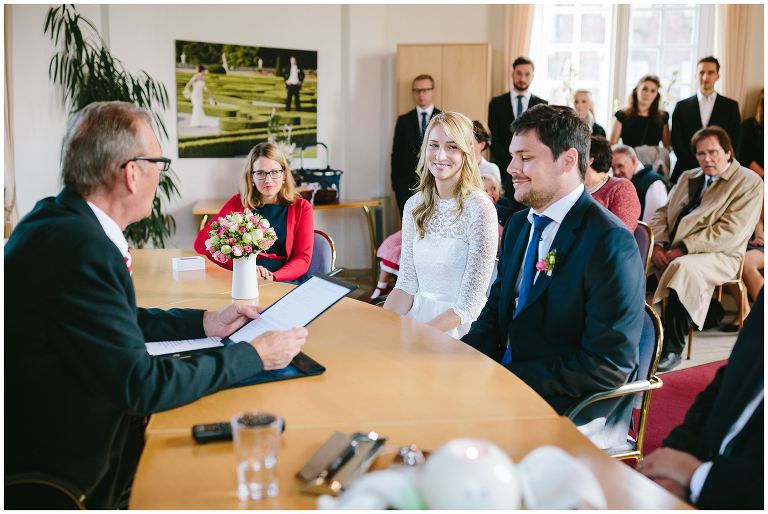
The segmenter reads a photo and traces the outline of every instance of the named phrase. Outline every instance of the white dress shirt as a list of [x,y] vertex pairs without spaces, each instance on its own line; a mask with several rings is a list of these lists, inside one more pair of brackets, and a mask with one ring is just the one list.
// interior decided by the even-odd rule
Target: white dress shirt
[[285,84],[292,85],[297,85],[300,83],[299,78],[299,72],[297,64],[291,64],[288,81],[287,79]]
[[[584,186],[581,182],[575,189],[549,206],[542,212],[538,212],[531,208],[528,213],[528,220],[531,225],[529,232],[528,245],[530,243],[533,233],[533,215],[546,216],[552,220],[544,230],[540,239],[538,247],[538,255],[542,258],[549,252],[556,235],[565,217],[580,197],[584,190]],[[534,277],[534,285],[540,273],[541,272],[537,271]],[[525,255],[522,262],[525,263]],[[517,287],[519,291],[519,283]]]
[[700,115],[701,117],[702,127],[707,127],[709,123],[713,110],[717,94],[717,92],[712,92],[710,95],[706,96],[701,93],[701,91],[697,91],[697,95],[699,106]]
[[[728,432],[721,443],[718,454],[723,455],[728,445],[746,425],[764,398],[764,387],[761,387],[755,396],[742,412],[738,419],[731,426]],[[690,498],[693,503],[697,502],[700,496],[704,483],[705,483],[713,463],[712,461],[707,461],[699,466],[694,473],[691,479],[690,490]]]
[[517,106],[517,97],[522,94],[522,112],[525,112],[528,108],[528,107],[532,93],[529,89],[524,92],[518,92],[513,87],[510,91],[510,95],[511,99],[514,116],[516,118],[518,117]]
[[[419,131],[421,134],[422,113],[426,113],[426,121],[428,125],[434,110],[434,105],[431,105],[425,108],[422,108],[418,106],[416,107],[418,123]],[[422,137],[424,136],[422,133]]]
[[122,231],[117,223],[108,215],[102,210],[94,204],[88,201],[87,203],[94,213],[108,238],[112,241],[123,256],[129,268],[131,267],[131,256],[129,250],[129,245]]
[[[657,209],[667,204],[668,198],[668,194],[666,186],[663,181],[657,180],[646,190],[644,212],[643,210],[641,221],[649,223],[653,215]],[[638,161],[635,173],[644,170],[644,165]]]

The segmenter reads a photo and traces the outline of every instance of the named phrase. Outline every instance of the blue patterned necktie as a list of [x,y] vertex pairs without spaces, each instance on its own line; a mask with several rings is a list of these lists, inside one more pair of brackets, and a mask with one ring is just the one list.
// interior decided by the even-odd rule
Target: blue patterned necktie
[[523,95],[517,95],[517,113],[516,118],[520,117],[523,111],[523,102],[522,104]]
[[424,135],[427,125],[427,113],[422,111],[421,116],[421,121],[420,134],[423,139]]
[[[544,230],[553,220],[546,216],[541,216],[533,214],[533,232],[527,248],[523,265],[523,272],[519,291],[518,300],[514,316],[516,317],[525,306],[533,286],[533,281],[536,271],[535,266],[538,255],[538,245]],[[508,345],[502,361],[502,365],[508,364],[511,360],[511,351]]]

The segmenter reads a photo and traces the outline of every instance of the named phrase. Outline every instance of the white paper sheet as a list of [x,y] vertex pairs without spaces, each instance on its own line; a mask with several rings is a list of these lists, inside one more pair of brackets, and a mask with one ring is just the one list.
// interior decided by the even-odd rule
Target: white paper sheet
[[170,341],[146,342],[145,345],[149,354],[154,356],[178,353],[210,348],[220,347],[224,346],[220,337],[206,337],[206,338],[182,340]]

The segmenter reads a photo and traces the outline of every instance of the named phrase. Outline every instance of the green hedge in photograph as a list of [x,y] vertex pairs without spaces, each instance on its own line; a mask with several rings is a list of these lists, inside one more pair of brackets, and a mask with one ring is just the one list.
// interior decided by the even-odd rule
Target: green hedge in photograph
[[[215,139],[192,141],[179,143],[179,158],[212,157],[233,157],[244,156],[248,154],[252,147],[259,143],[267,140],[266,133],[259,135],[247,135],[223,137],[219,137]],[[292,140],[298,147],[316,141],[316,129],[309,129],[306,131],[302,130],[298,131],[294,131]]]

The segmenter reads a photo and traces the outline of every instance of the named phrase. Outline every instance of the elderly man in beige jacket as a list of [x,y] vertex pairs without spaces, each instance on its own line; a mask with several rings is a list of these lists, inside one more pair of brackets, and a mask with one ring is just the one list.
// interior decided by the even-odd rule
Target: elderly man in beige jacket
[[667,371],[679,365],[687,334],[691,321],[702,328],[715,286],[735,277],[745,254],[747,242],[759,217],[763,201],[763,182],[757,174],[741,165],[733,157],[733,148],[728,134],[720,127],[712,126],[699,130],[692,138],[691,143],[700,167],[684,172],[670,194],[667,205],[657,210],[650,222],[656,241],[652,256],[655,272],[660,276],[653,303],[668,299],[664,315],[664,329],[665,339],[659,371]]

